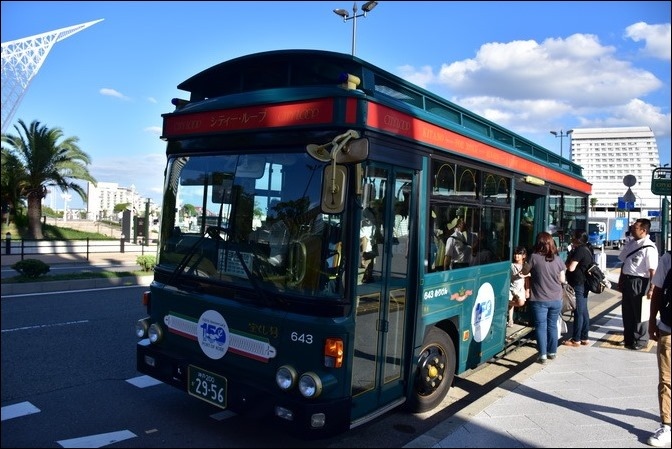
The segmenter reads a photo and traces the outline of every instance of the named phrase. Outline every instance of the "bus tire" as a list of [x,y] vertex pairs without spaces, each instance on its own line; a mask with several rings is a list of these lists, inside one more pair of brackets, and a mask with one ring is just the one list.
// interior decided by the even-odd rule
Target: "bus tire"
[[448,393],[454,379],[456,364],[456,353],[454,344],[451,338],[447,333],[436,327],[432,327],[425,336],[417,365],[413,390],[408,402],[411,413],[422,413],[433,409],[441,403]]

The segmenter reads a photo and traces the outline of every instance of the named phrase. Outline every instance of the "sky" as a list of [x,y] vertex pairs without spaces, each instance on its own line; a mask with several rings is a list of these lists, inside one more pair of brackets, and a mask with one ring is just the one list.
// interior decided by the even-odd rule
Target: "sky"
[[[5,43],[96,20],[104,20],[55,43],[28,88],[6,132],[12,134],[19,119],[61,129],[66,137],[77,136],[79,147],[93,159],[88,170],[98,182],[116,182],[122,187],[134,186],[139,195],[160,205],[166,145],[160,138],[163,113],[173,112],[172,97],[188,98],[187,93],[177,89],[177,84],[217,63],[252,53],[282,49],[319,49],[350,54],[355,34],[355,55],[435,93],[557,153],[569,154],[568,138],[558,139],[549,131],[564,132],[575,128],[649,126],[656,136],[661,164],[670,163],[671,102],[671,1],[458,2],[382,1],[365,17],[345,21],[332,11],[340,7],[352,15],[353,1],[206,2],[192,1],[73,2],[1,1],[1,42]],[[61,191],[53,192],[44,204],[63,210]],[[83,203],[75,193],[67,208],[84,208]],[[354,2],[361,14],[362,2]]]

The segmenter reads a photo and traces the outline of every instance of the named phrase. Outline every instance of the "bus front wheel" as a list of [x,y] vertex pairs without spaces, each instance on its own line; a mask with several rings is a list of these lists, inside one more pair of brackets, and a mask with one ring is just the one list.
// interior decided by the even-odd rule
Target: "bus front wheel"
[[452,384],[454,378],[456,363],[455,346],[450,336],[439,328],[434,327],[429,330],[424,339],[416,370],[414,389],[409,402],[410,409],[414,413],[420,413],[431,410],[438,406],[446,396]]

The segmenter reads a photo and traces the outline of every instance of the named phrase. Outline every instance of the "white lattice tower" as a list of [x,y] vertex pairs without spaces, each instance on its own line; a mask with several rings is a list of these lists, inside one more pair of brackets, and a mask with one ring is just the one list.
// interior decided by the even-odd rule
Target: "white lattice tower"
[[25,93],[30,83],[39,70],[51,49],[55,43],[99,22],[105,19],[101,19],[72,26],[25,38],[2,43],[2,57],[1,80],[2,85],[1,98],[1,124],[2,134],[5,132]]

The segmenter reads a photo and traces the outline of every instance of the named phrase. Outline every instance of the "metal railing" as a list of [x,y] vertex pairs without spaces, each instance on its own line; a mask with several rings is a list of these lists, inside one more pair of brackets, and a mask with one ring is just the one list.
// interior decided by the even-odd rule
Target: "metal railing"
[[126,242],[123,238],[116,240],[93,240],[88,238],[79,240],[46,240],[24,239],[16,239],[6,236],[5,241],[5,255],[20,255],[22,261],[26,256],[43,255],[56,255],[67,254],[85,256],[88,261],[91,253],[138,253],[141,255],[156,253],[156,245],[139,244]]

